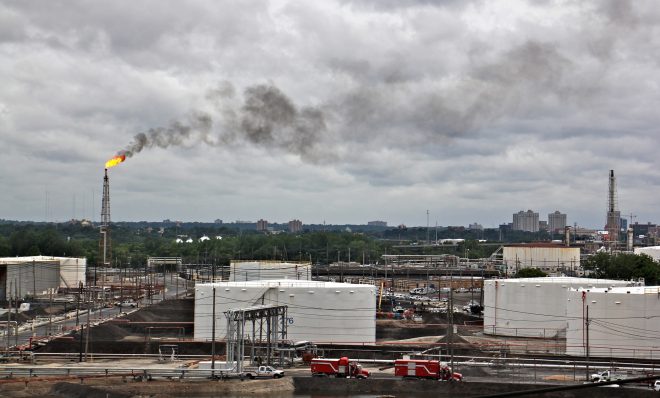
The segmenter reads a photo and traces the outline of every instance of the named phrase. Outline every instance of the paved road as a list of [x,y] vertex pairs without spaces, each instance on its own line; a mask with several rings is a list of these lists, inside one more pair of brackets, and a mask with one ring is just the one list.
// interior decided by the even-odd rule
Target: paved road
[[[128,308],[116,307],[93,309],[89,311],[86,309],[81,309],[76,316],[76,311],[69,312],[70,318],[64,319],[61,316],[57,317],[53,316],[53,321],[30,328],[25,330],[25,325],[20,326],[18,336],[13,334],[9,336],[9,346],[13,347],[26,345],[32,340],[46,339],[50,336],[59,335],[78,327],[81,325],[86,326],[89,316],[89,323],[93,325],[107,321],[116,317],[121,313],[136,311],[137,309],[158,303],[164,299],[171,299],[176,297],[176,295],[182,296],[185,292],[186,281],[173,274],[167,274],[164,281],[161,275],[155,283],[160,284],[164,284],[165,288],[163,293],[144,298],[139,301],[139,308]],[[7,338],[4,334],[1,338],[0,347],[7,347]]]

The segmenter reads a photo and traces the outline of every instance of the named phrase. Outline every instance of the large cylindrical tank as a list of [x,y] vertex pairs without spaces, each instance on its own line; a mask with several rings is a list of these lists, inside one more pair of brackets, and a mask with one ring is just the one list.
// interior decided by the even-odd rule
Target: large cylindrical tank
[[290,262],[268,261],[247,261],[233,260],[230,264],[230,275],[229,280],[237,282],[242,281],[269,280],[291,279],[298,280],[311,280],[312,273],[311,268],[311,263],[307,262]]
[[484,333],[493,335],[525,337],[552,338],[564,335],[567,326],[566,315],[567,292],[570,288],[585,288],[598,287],[625,286],[628,282],[624,281],[563,277],[545,278],[522,278],[487,280],[484,284]]
[[587,341],[586,324],[588,319],[588,331],[589,355],[595,357],[660,358],[660,298],[660,287],[617,287],[610,289],[569,290],[568,295],[567,315],[568,325],[566,336],[566,352],[570,355],[582,356],[586,354]]
[[[246,282],[225,282],[209,284],[200,284],[195,287],[195,320],[194,338],[200,340],[209,340],[212,335],[213,288],[216,287],[216,337],[223,340],[227,332],[227,322],[224,313],[230,309],[239,309],[264,304],[287,305],[287,339],[294,341],[306,340],[315,342],[369,344],[375,344],[376,286],[364,285],[296,280],[262,280]],[[251,323],[245,327],[251,328]]]

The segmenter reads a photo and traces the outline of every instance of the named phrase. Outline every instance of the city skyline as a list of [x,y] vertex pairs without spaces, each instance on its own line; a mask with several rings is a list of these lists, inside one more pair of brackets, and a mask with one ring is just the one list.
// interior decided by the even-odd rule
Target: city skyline
[[510,220],[512,212],[532,208],[544,215],[559,209],[578,225],[601,229],[606,226],[608,170],[615,170],[620,215],[641,222],[660,220],[654,193],[660,188],[657,159],[660,92],[655,87],[660,37],[654,33],[660,17],[654,1],[586,1],[579,4],[515,1],[505,4],[476,1],[455,2],[281,1],[236,4],[201,0],[167,7],[146,0],[135,4],[73,2],[69,4],[16,2],[0,4],[4,30],[0,30],[0,133],[3,149],[3,166],[0,170],[0,219],[61,221],[76,218],[99,220],[104,162],[118,154],[126,154],[126,161],[109,170],[112,221],[247,219],[299,220],[311,224],[344,224],[383,219],[393,226],[464,225],[475,221],[490,229]]

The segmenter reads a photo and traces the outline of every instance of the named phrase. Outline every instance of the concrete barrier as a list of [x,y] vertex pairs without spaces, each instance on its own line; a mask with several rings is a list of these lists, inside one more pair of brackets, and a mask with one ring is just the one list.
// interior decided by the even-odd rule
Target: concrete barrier
[[[414,394],[432,394],[437,397],[472,397],[507,393],[558,386],[554,384],[538,384],[467,382],[458,383],[454,382],[444,382],[429,380],[403,379],[369,379],[365,380],[309,377],[294,377],[294,387],[296,393],[305,394],[315,394],[319,393],[330,394],[386,394],[391,395]],[[542,396],[547,397],[612,397],[631,398],[646,397],[658,397],[657,393],[649,389],[627,388],[615,388],[595,387],[586,390],[564,391],[549,393]]]

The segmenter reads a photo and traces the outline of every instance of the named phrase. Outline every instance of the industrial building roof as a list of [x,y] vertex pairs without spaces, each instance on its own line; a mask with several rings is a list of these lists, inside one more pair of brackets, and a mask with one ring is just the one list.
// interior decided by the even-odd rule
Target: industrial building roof
[[514,247],[537,248],[556,248],[579,249],[579,247],[574,247],[566,246],[565,244],[561,243],[538,242],[536,243],[517,243],[507,244],[503,247]]
[[248,281],[226,282],[221,282],[198,284],[199,287],[206,286],[212,286],[225,287],[229,286],[234,287],[282,287],[315,288],[345,288],[349,287],[353,288],[358,287],[365,287],[376,288],[372,285],[358,284],[352,284],[333,282],[311,281],[307,280],[285,279],[280,279],[278,280],[260,280]]
[[0,258],[0,264],[11,264],[31,262],[36,261],[34,262],[53,261],[59,261],[65,259],[79,259],[83,260],[83,258],[71,257],[65,257],[43,256],[25,256],[23,257],[6,257]]

